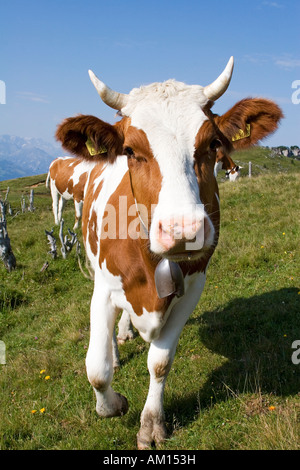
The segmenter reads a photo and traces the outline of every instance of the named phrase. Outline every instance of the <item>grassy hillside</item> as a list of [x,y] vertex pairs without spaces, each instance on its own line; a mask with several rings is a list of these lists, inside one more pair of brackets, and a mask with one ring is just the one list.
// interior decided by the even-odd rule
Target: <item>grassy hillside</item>
[[[220,242],[209,268],[206,287],[198,306],[182,333],[174,363],[167,382],[165,397],[165,409],[170,438],[162,448],[171,450],[202,449],[300,449],[299,412],[300,366],[292,363],[292,342],[300,339],[299,227],[299,192],[300,174],[298,162],[293,165],[288,159],[286,170],[278,174],[273,162],[266,158],[268,168],[252,179],[242,178],[238,183],[220,182],[222,225]],[[95,412],[95,400],[85,372],[85,358],[89,337],[89,307],[93,286],[80,272],[74,251],[65,261],[60,254],[56,260],[51,259],[44,230],[53,228],[50,193],[42,184],[35,187],[35,211],[8,217],[8,230],[18,269],[9,274],[0,263],[0,338],[6,345],[6,365],[0,365],[0,449],[101,449],[114,450],[135,449],[140,414],[146,398],[149,380],[146,366],[148,346],[139,336],[120,347],[121,367],[114,377],[113,387],[128,398],[129,412],[121,418],[100,419]],[[0,183],[0,191],[3,196],[8,183],[10,187],[9,199],[15,211],[20,208],[20,196],[29,194],[30,187],[46,177],[41,176]],[[73,227],[74,215],[72,204],[68,204],[65,214],[65,227]],[[41,273],[41,268],[47,260],[50,267]],[[243,153],[236,160],[247,158]]]
[[[241,174],[243,176],[248,176],[249,162],[252,161],[252,175],[255,176],[271,173],[288,173],[300,170],[300,161],[294,158],[290,158],[274,154],[273,150],[258,146],[251,149],[235,152],[232,156],[235,163],[242,167]],[[219,176],[224,180],[224,174]]]

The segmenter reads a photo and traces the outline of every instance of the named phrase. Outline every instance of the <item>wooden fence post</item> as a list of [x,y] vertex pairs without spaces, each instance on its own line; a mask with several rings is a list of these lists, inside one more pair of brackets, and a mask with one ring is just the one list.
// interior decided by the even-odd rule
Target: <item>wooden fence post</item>
[[6,220],[6,216],[5,203],[4,201],[0,200],[0,207],[1,211],[0,218],[0,257],[4,263],[6,268],[10,273],[16,266],[16,259],[14,255],[10,244],[10,240],[8,236]]
[[26,203],[24,195],[22,195],[21,198],[21,209],[22,213],[25,213],[26,207]]
[[28,210],[31,212],[34,212],[35,208],[34,207],[34,191],[32,188],[30,192],[29,202],[29,206]]
[[77,238],[77,234],[68,229],[68,231],[71,237],[71,239],[68,238],[68,235],[63,236],[63,230],[64,220],[62,219],[60,223],[60,227],[59,236],[61,243],[61,252],[64,259],[66,259],[68,254],[72,249],[75,244],[76,244],[77,248],[77,254],[78,252],[78,248],[80,247],[79,242]]
[[57,254],[56,239],[53,235],[53,233],[54,229],[53,229],[50,231],[45,230],[45,234],[46,234],[48,241],[49,246],[50,244],[50,251],[47,253],[51,254],[52,258],[56,260]]

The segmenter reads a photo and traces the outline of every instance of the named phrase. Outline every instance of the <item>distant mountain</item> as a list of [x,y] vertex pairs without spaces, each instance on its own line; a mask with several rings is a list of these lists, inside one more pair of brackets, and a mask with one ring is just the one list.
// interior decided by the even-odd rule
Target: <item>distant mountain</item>
[[45,173],[48,171],[49,165],[53,159],[63,154],[60,145],[55,146],[41,139],[29,138],[23,138],[15,136],[5,135],[0,135],[0,181],[17,178],[25,176],[30,176]]

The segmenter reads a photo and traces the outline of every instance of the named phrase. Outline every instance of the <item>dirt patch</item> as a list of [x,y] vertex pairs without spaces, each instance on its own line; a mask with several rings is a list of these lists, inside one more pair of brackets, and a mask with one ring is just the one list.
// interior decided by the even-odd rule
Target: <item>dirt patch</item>
[[39,181],[31,185],[27,186],[24,187],[26,188],[35,188],[46,183],[46,180],[41,180],[43,181]]

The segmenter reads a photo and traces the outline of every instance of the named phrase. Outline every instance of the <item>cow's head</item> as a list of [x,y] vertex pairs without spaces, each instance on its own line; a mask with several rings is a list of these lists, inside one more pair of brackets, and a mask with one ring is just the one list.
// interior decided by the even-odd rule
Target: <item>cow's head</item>
[[236,165],[231,168],[232,169],[226,170],[225,176],[226,174],[226,178],[229,178],[230,181],[234,181],[238,178],[240,177],[240,172],[243,167]]
[[[90,77],[103,101],[112,108],[117,109],[123,118],[113,126],[92,116],[79,116],[65,120],[58,128],[57,137],[68,151],[85,158],[104,159],[114,162],[119,155],[127,155],[133,195],[138,204],[147,207],[149,218],[144,220],[149,232],[150,250],[156,254],[174,260],[197,259],[215,246],[218,236],[219,215],[218,190],[214,174],[214,168],[217,152],[221,150],[228,154],[236,149],[249,147],[275,130],[282,115],[281,110],[273,102],[262,99],[246,99],[238,103],[221,117],[210,112],[213,104],[226,90],[231,80],[233,68],[233,58],[231,58],[222,74],[211,84],[205,87],[194,85],[190,86],[173,80],[153,84],[136,89],[125,95],[111,90],[90,71]],[[151,211],[153,204],[155,209]]]
[[228,177],[230,181],[234,181],[238,178],[240,177],[241,170],[243,167],[236,164],[229,155],[224,153],[223,149],[219,149],[217,153],[215,166],[214,171],[215,177],[217,177],[218,172],[220,169],[225,170],[226,179]]

